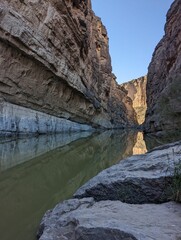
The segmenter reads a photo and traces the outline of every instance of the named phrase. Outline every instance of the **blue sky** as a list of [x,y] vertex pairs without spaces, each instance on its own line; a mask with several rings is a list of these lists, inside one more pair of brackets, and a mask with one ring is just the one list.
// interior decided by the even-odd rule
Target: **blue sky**
[[107,28],[109,39],[109,45],[112,61],[113,73],[117,76],[117,80],[119,83],[128,81],[142,76],[146,74],[148,66],[151,60],[152,54],[157,44],[164,34],[164,26],[166,19],[166,14],[173,0],[92,0],[92,7],[97,16],[101,18],[103,23]]

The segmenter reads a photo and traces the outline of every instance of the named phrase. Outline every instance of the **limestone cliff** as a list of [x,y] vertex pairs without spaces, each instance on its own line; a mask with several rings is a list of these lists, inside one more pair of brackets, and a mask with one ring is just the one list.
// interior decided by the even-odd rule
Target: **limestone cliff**
[[122,86],[126,89],[128,93],[128,97],[130,97],[133,102],[133,107],[136,113],[137,120],[140,125],[145,121],[145,115],[147,106],[146,101],[146,90],[147,76],[144,76],[122,84],[121,86]]
[[[23,0],[19,1],[13,0],[4,0],[0,5],[0,98],[4,101],[27,108],[36,111],[36,115],[40,112],[56,117],[70,120],[78,123],[90,125],[94,127],[101,127],[105,128],[122,127],[133,125],[136,121],[134,112],[131,101],[124,90],[118,86],[112,73],[111,62],[108,46],[108,39],[107,32],[100,19],[92,12],[90,0]],[[15,122],[17,123],[12,122],[8,125],[16,125],[16,132],[19,127],[17,124],[21,119]],[[6,120],[4,116],[3,124],[6,125]],[[13,131],[10,126],[9,131]],[[8,119],[11,115],[5,117]]]
[[157,46],[155,50],[148,70],[147,91],[147,108],[145,127],[147,132],[152,132],[156,131],[180,129],[181,127],[181,63],[181,0],[175,0],[167,14],[167,19],[165,27],[165,34],[164,36]]

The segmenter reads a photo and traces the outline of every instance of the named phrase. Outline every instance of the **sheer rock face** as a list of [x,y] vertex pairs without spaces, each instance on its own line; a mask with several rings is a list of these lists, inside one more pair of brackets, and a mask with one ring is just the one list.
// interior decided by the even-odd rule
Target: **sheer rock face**
[[134,111],[132,107],[132,103],[126,92],[118,86],[112,73],[111,62],[108,47],[108,38],[106,30],[99,18],[95,16],[91,8],[91,4],[90,0],[43,0],[24,0],[20,1],[12,0],[6,0],[0,3],[0,98],[8,102],[53,115],[57,117],[62,117],[76,122],[89,124],[95,127],[103,127],[107,128],[128,126],[135,124],[136,120]]
[[148,69],[147,92],[147,107],[146,120],[145,127],[147,132],[150,132],[174,129],[180,129],[181,123],[181,97],[180,93],[181,89],[181,26],[181,0],[175,0],[167,14],[167,19],[165,27],[165,34],[164,36],[157,46],[153,55],[153,57]]
[[137,120],[139,124],[142,124],[145,120],[145,115],[147,107],[146,100],[146,90],[147,76],[142,76],[144,77],[141,77],[125,83],[120,86],[123,86],[128,92],[128,97],[130,97],[133,102],[133,107],[136,113]]

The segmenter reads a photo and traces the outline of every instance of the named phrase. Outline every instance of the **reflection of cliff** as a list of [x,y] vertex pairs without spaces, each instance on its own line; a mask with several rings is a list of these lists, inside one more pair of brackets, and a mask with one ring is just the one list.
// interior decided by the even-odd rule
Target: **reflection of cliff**
[[[74,141],[64,146],[57,148],[57,141],[55,145],[47,140],[47,136],[43,136],[38,141],[46,144],[50,151],[43,154],[39,155],[31,160],[8,169],[0,173],[0,211],[1,215],[0,222],[1,239],[33,240],[32,234],[34,230],[38,226],[40,219],[46,210],[52,207],[58,202],[71,197],[74,192],[83,184],[102,170],[133,154],[139,154],[146,150],[141,133],[117,131],[108,131],[100,133],[95,133],[91,136]],[[26,146],[29,146],[29,151],[35,152],[39,152],[38,147],[31,143],[32,139],[26,139]],[[148,149],[161,144],[160,138],[151,146],[150,141],[154,142],[152,138],[145,138]],[[21,144],[12,142],[12,146],[18,149]],[[56,147],[55,149],[51,148],[52,145]],[[8,230],[11,225],[11,231]],[[28,147],[26,147],[28,155]]]
[[[48,209],[52,207],[61,200],[71,197],[75,190],[92,177],[98,173],[103,169],[108,167],[126,157],[132,155],[133,147],[136,141],[136,135],[118,131],[115,133],[111,131],[98,134],[97,133],[90,137],[75,141],[63,147],[52,150],[29,161],[0,173],[0,211],[1,215],[0,222],[1,239],[20,239],[32,240],[33,236],[31,235],[38,224],[43,213]],[[11,226],[11,231],[9,231],[9,226]],[[30,147],[34,145],[29,144]]]
[[181,140],[181,131],[176,131],[172,130],[174,131],[167,131],[169,132],[164,131],[156,134],[146,134],[145,133],[144,138],[148,151],[152,149],[161,145],[162,145],[174,142],[179,141]]
[[59,147],[62,147],[78,139],[87,137],[91,135],[93,133],[89,132],[74,132],[72,133],[68,133],[53,135],[43,135],[35,137],[18,139],[14,140],[9,139],[8,141],[6,140],[1,140],[0,143],[0,171],[2,171],[15,166],[22,163],[44,154],[50,151]]
[[138,132],[137,135],[136,143],[133,148],[133,155],[139,154],[143,154],[147,152],[147,147],[144,140],[143,134],[142,132]]

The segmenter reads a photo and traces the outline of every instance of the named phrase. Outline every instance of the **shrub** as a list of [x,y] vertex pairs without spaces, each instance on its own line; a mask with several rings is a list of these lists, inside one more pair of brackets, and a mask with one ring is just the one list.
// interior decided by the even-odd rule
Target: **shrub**
[[173,200],[177,202],[181,202],[181,160],[180,162],[175,164],[174,173],[172,186],[173,196]]

